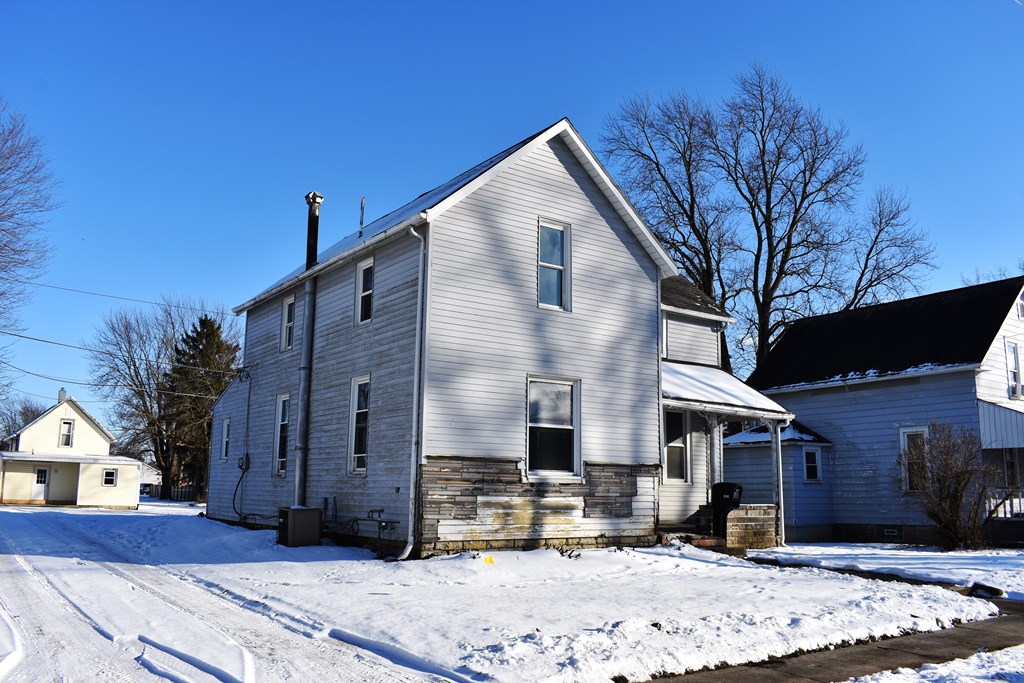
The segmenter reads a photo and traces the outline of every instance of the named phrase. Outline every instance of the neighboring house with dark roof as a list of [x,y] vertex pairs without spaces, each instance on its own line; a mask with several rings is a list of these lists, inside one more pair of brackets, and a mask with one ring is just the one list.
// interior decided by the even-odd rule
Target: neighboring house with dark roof
[[[796,321],[787,328],[747,381],[798,415],[799,419],[832,442],[831,455],[821,470],[831,491],[832,537],[838,540],[925,540],[930,525],[896,458],[909,440],[922,438],[931,423],[945,423],[978,431],[987,463],[1002,471],[1003,485],[1017,494],[999,511],[1003,518],[1021,514],[1020,467],[1024,462],[1024,388],[1021,373],[1021,350],[1024,345],[1024,277],[1017,277]],[[1011,519],[1010,529],[1024,538],[1024,519]]]
[[[248,524],[276,524],[280,507],[321,508],[327,530],[355,542],[377,543],[404,556],[475,548],[653,543],[668,450],[679,463],[680,444],[663,450],[662,409],[739,410],[751,396],[761,402],[757,415],[786,411],[717,370],[730,389],[716,394],[698,381],[717,365],[718,329],[729,318],[674,282],[662,290],[663,279],[677,276],[676,267],[568,120],[564,118],[316,254],[320,198],[311,192],[306,264],[234,310],[245,314],[244,369],[214,407],[208,506],[209,517]],[[699,372],[675,372],[664,358],[693,360]],[[672,511],[685,519],[708,497],[701,484],[693,506]],[[663,397],[659,392],[665,371],[677,379]],[[704,446],[690,468],[705,471]],[[694,490],[695,473],[681,485]]]
[[4,449],[0,454],[0,504],[74,505],[86,507],[137,508],[139,498],[139,461],[109,454],[110,444],[116,439],[80,404],[61,389],[57,403],[23,426],[0,439]]

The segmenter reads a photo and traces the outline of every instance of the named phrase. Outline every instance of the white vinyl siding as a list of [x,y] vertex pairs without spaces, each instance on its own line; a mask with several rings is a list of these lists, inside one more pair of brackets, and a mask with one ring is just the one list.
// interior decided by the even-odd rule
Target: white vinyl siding
[[[660,461],[658,272],[645,251],[564,144],[558,140],[541,146],[432,222],[431,267],[426,359],[425,450],[427,454],[477,456],[525,460],[527,447],[523,378],[526,374],[577,378],[585,389],[580,399],[580,463],[656,464]],[[572,315],[555,315],[537,304],[538,241],[537,216],[550,216],[555,206],[558,218],[571,226]]]
[[[20,436],[18,446],[19,451],[48,453],[58,449],[63,454],[109,455],[110,441],[91,419],[71,401],[59,405],[26,428]],[[71,446],[61,446],[61,421],[72,421],[74,425]]]
[[721,365],[719,331],[721,323],[670,313],[665,313],[664,331],[665,335],[663,354],[669,360],[719,367]]
[[[120,465],[81,463],[78,480],[77,505],[86,506],[137,507],[139,499],[139,465]],[[106,478],[104,473],[109,470],[114,470],[115,486],[105,485]]]
[[[1013,389],[1013,377],[1015,368],[1018,380],[1024,380],[1021,355],[1024,350],[1024,320],[1017,315],[1016,300],[1008,311],[998,332],[987,352],[977,375],[977,390],[978,398],[990,402],[1021,410],[1021,399],[1016,398]],[[1015,355],[1011,346],[1016,350]]]

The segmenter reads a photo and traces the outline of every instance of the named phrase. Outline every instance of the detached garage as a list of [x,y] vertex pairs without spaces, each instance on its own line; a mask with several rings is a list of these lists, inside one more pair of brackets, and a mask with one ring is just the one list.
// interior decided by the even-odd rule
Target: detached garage
[[66,396],[62,388],[55,405],[2,440],[7,450],[0,451],[0,504],[36,505],[68,505],[136,509],[139,501],[139,473],[142,462],[129,458],[109,455],[109,447],[115,438],[73,398]]

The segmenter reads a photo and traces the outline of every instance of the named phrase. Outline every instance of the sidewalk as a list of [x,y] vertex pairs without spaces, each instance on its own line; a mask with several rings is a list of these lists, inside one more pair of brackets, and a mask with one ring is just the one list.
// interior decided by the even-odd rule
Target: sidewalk
[[770,683],[789,681],[810,681],[829,683],[903,667],[915,669],[927,663],[937,663],[970,656],[981,650],[993,651],[1024,643],[1024,602],[991,599],[1001,610],[1001,616],[934,632],[916,634],[758,663],[689,674],[660,680],[684,683],[716,683],[742,681]]

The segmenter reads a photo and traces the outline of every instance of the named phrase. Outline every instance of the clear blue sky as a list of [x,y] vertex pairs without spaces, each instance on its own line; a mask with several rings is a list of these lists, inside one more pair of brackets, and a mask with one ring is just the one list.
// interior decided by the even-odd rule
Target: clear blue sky
[[[366,194],[368,222],[565,115],[597,150],[604,119],[632,94],[666,95],[680,89],[716,100],[731,93],[733,77],[758,61],[779,74],[805,102],[817,104],[831,120],[844,122],[869,155],[865,191],[884,183],[908,192],[915,222],[932,234],[941,268],[923,285],[926,292],[957,287],[962,275],[1014,266],[1024,253],[1024,8],[1018,0],[899,2],[481,2],[305,3],[235,2],[41,2],[5,2],[0,57],[0,91],[44,140],[63,204],[47,224],[54,255],[43,283],[149,300],[171,293],[199,297],[231,307],[244,301],[304,261],[306,191],[323,193],[321,249],[357,228],[360,195]],[[26,335],[73,344],[89,344],[103,315],[121,301],[38,287],[22,315]],[[51,403],[62,384],[102,418],[107,407],[85,386],[89,371],[83,352],[20,340],[12,345],[14,365],[66,381],[15,375],[15,388]]]

